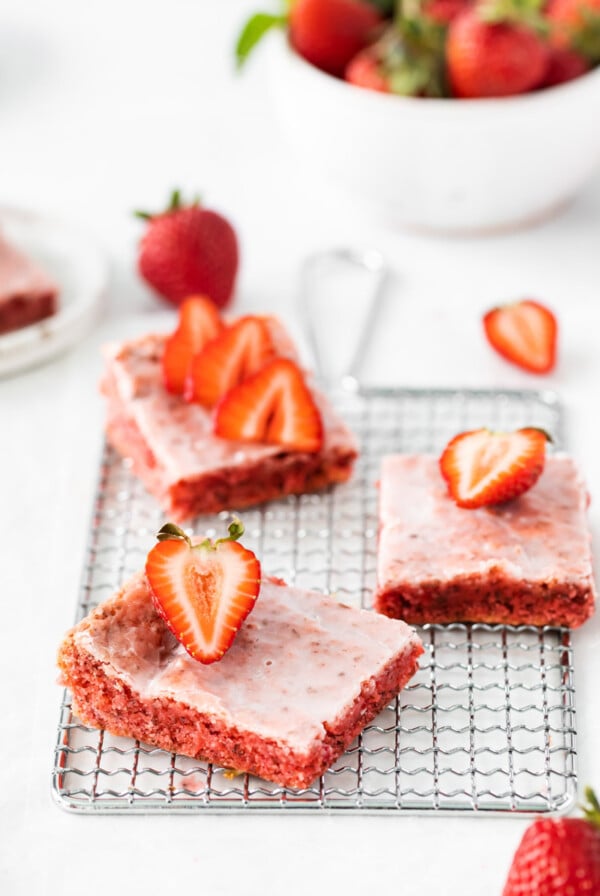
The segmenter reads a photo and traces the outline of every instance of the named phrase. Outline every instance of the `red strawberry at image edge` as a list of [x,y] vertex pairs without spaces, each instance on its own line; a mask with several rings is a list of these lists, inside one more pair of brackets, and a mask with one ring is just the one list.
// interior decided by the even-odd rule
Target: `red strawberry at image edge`
[[205,294],[219,307],[227,306],[232,296],[239,262],[238,242],[234,229],[222,215],[204,208],[198,202],[182,205],[179,191],[174,191],[167,211],[158,214],[136,213],[148,222],[147,229],[140,242],[138,264],[139,273],[153,289],[171,303],[178,305],[187,297],[194,294]]
[[441,473],[448,485],[449,494],[460,507],[471,509],[503,503],[522,495],[534,485],[544,470],[546,444],[549,438],[543,430],[532,428],[525,428],[509,433],[498,433],[483,429],[464,432],[454,437],[447,445],[440,458],[439,464]]
[[449,81],[454,96],[464,98],[498,97],[515,95],[527,92],[541,85],[547,69],[549,56],[548,49],[543,39],[530,27],[510,21],[489,22],[481,19],[477,6],[466,10],[456,17],[449,26],[446,48],[446,57]]
[[229,536],[214,542],[208,539],[194,545],[184,531],[170,522],[162,527],[157,536],[158,542],[148,554],[145,570],[156,608],[173,634],[191,656],[202,663],[209,664],[218,661],[230,647],[240,626],[253,608],[259,592],[261,573],[260,564],[253,552],[244,548],[237,540],[243,535],[244,527],[238,519],[229,526]]
[[529,372],[540,374],[548,373],[555,367],[557,348],[558,326],[555,316],[549,308],[534,300],[525,300],[492,309],[482,318],[487,339],[494,349],[506,359]]
[[306,60],[322,70],[338,77],[342,77],[347,65],[354,56],[371,42],[383,18],[374,6],[362,0],[294,0],[289,13],[289,31],[290,41],[295,50]]
[[587,788],[585,792],[587,803],[583,808],[585,818],[569,818],[559,819],[539,818],[528,827],[516,851],[503,892],[501,896],[598,896],[600,892],[600,805],[591,789]]

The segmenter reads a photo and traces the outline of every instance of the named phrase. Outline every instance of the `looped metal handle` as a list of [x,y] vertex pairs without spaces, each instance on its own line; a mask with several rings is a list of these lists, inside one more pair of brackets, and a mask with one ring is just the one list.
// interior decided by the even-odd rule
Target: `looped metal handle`
[[[335,378],[344,389],[356,391],[360,386],[360,374],[381,306],[388,270],[384,257],[379,251],[372,249],[361,250],[346,248],[339,248],[316,253],[306,258],[301,268],[300,314],[306,338],[313,356],[317,376],[331,386],[333,377],[328,373],[326,361],[327,354],[318,335],[322,318],[316,305],[323,279],[331,274],[331,267],[344,265],[372,276],[373,282],[365,298],[366,304],[363,314],[362,325],[353,350],[341,374]],[[331,343],[332,333],[327,333],[327,343]]]

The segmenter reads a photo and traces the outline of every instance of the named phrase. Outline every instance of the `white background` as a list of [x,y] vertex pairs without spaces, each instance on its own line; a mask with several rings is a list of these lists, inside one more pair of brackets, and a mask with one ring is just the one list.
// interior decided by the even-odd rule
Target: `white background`
[[[470,896],[500,893],[511,854],[526,825],[522,820],[424,818],[134,817],[90,818],[63,814],[51,801],[49,783],[59,697],[54,663],[57,644],[73,618],[102,425],[102,407],[95,388],[100,370],[98,346],[109,337],[152,329],[169,317],[133,273],[138,226],[129,213],[134,207],[159,208],[173,185],[201,191],[207,203],[227,212],[241,235],[243,259],[235,310],[275,310],[295,326],[294,302],[298,264],[308,251],[333,245],[370,243],[384,250],[397,274],[375,337],[378,345],[364,368],[370,383],[538,386],[540,381],[508,366],[486,347],[480,328],[481,311],[500,300],[528,295],[544,299],[557,311],[561,325],[561,358],[557,373],[542,383],[560,391],[568,410],[569,445],[585,470],[593,497],[592,523],[600,531],[600,483],[598,405],[600,373],[600,179],[561,217],[533,231],[485,240],[427,239],[387,232],[362,219],[355,207],[297,168],[280,139],[269,102],[265,61],[258,57],[240,80],[231,65],[234,34],[253,4],[242,0],[175,0],[159,2],[55,0],[51,3],[5,0],[0,10],[0,201],[53,211],[82,222],[95,233],[111,258],[112,280],[104,322],[82,346],[53,364],[0,383],[0,565],[1,771],[0,889],[3,894],[174,892],[176,887],[206,894],[264,894],[413,892]],[[581,781],[600,785],[599,624],[597,618],[575,635]]]

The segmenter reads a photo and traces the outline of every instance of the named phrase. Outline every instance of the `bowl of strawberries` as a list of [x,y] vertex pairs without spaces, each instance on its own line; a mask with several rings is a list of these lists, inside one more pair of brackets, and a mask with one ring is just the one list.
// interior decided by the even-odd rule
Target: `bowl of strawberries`
[[258,39],[272,27],[281,32],[271,43],[272,88],[282,125],[296,154],[302,161],[353,196],[361,207],[390,224],[441,232],[490,232],[533,224],[565,206],[600,167],[600,132],[594,112],[600,105],[600,0],[400,0],[292,0],[285,14],[259,14],[247,23],[238,43],[238,60],[242,63]]

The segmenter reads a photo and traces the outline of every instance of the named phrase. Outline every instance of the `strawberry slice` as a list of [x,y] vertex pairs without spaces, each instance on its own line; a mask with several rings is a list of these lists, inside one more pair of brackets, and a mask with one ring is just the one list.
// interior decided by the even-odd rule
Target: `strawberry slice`
[[180,527],[169,523],[163,526],[157,536],[158,542],[147,556],[146,574],[156,607],[175,637],[192,657],[202,663],[207,664],[220,660],[231,645],[240,626],[253,608],[259,592],[261,573],[260,564],[253,552],[244,548],[237,540],[245,532],[242,523],[236,519],[229,527],[229,536],[214,542],[207,539],[195,545]]
[[186,385],[185,396],[188,401],[196,402],[210,408],[217,404],[220,398],[257,371],[276,356],[277,352],[271,337],[267,321],[263,318],[255,316],[247,316],[241,318],[211,341],[194,357]]
[[459,434],[450,441],[440,458],[440,470],[448,484],[450,495],[460,507],[474,508],[502,503],[518,497],[534,485],[544,469],[546,444],[550,437],[542,429],[526,428],[510,433],[497,433],[484,429],[470,431]]
[[297,451],[316,452],[320,450],[323,440],[323,429],[321,416],[301,371],[292,360],[284,358],[276,358],[251,377],[230,391],[218,405],[215,418],[215,434],[226,439],[275,444]]
[[174,394],[182,394],[193,357],[211,340],[215,338],[224,327],[218,311],[212,300],[203,296],[191,296],[180,305],[178,326],[173,335],[167,339],[162,360],[163,380],[166,390]]
[[552,370],[556,362],[557,322],[555,316],[547,307],[533,300],[525,300],[517,303],[493,309],[484,316],[483,322],[488,341],[504,358],[530,372],[542,374]]

